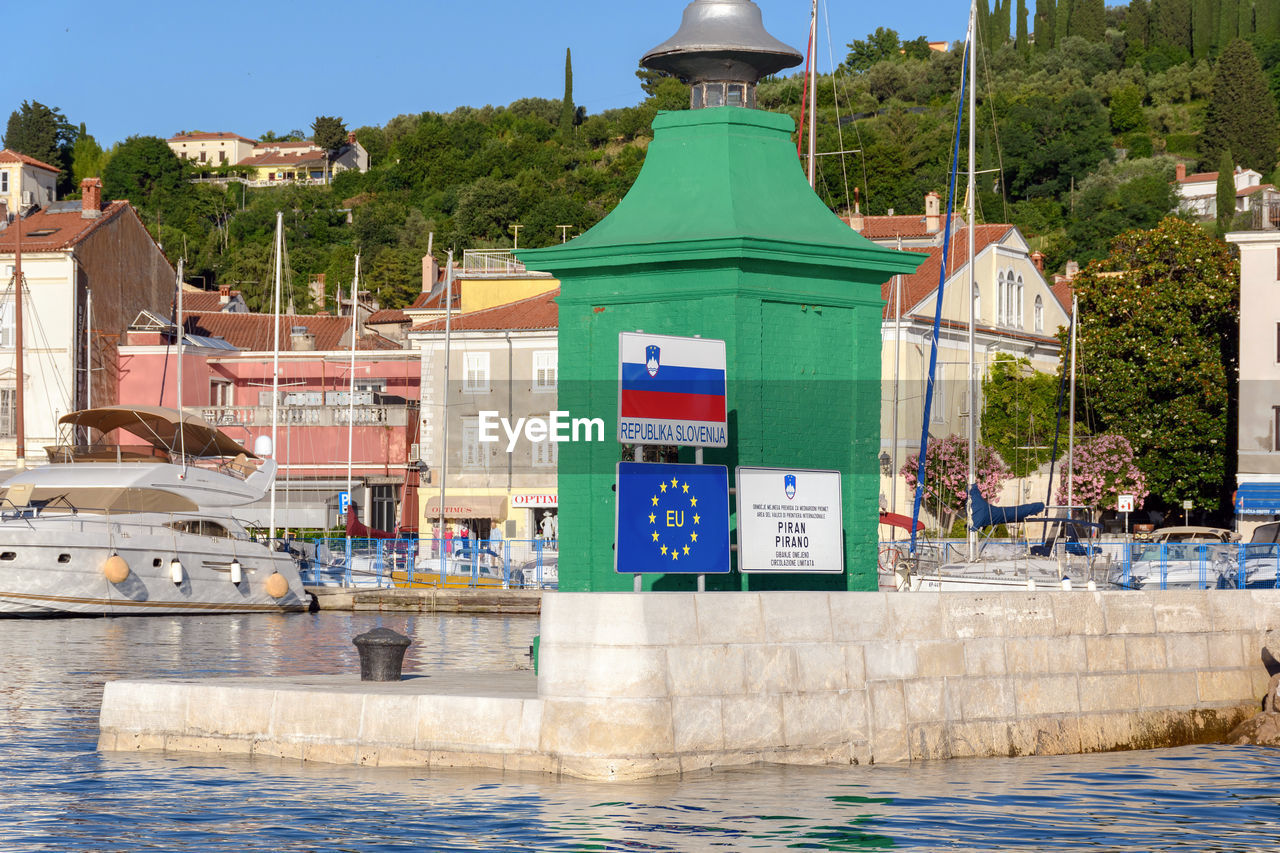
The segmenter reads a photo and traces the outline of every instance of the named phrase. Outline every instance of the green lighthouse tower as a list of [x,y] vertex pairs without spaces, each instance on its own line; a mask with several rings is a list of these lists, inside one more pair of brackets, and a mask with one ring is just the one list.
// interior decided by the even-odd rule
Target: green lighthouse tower
[[[705,463],[829,469],[842,472],[845,574],[841,575],[708,575],[707,589],[876,589],[882,283],[895,274],[913,272],[924,258],[879,247],[862,237],[827,209],[805,181],[790,137],[795,125],[789,117],[752,110],[757,79],[800,62],[800,55],[764,32],[759,8],[749,0],[694,0],[677,34],[645,55],[644,65],[676,74],[692,84],[693,110],[658,114],[644,166],[631,190],[611,214],[586,233],[562,245],[519,252],[528,268],[549,271],[560,279],[558,408],[573,417],[603,418],[606,441],[561,443],[558,450],[560,589],[574,591],[630,590],[633,578],[614,574],[615,465],[624,449],[617,443],[619,332],[628,331],[722,339],[726,342],[729,447],[705,450]],[[645,575],[646,587],[661,590],[694,589],[695,578],[684,575]],[[694,462],[694,451],[684,447],[679,461]]]

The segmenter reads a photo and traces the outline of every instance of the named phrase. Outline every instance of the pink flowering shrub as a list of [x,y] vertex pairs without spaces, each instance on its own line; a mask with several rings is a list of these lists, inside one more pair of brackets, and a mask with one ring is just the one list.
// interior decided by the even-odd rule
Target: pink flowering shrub
[[[958,514],[964,511],[967,500],[968,472],[968,440],[960,435],[950,435],[942,439],[930,439],[926,453],[924,499],[923,507],[938,514],[942,530],[949,530]],[[988,445],[978,444],[975,455],[975,474],[980,493],[988,500],[994,499],[1002,484],[1012,476],[1006,465],[995,450]],[[908,457],[900,472],[910,490],[916,489],[919,454],[914,454]]]
[[[1136,508],[1141,508],[1147,492],[1146,477],[1134,462],[1134,451],[1128,440],[1118,434],[1103,434],[1079,441],[1074,449],[1072,485],[1072,500],[1075,505],[1089,507],[1096,517],[1102,510],[1115,508],[1118,494],[1132,494],[1137,497]],[[1057,496],[1059,504],[1067,504],[1067,460],[1065,456],[1059,461],[1057,470],[1060,474]]]

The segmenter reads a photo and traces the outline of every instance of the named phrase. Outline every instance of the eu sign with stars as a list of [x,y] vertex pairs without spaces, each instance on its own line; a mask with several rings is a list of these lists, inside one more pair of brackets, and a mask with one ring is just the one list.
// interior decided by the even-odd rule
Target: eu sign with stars
[[615,570],[622,574],[657,573],[713,574],[730,572],[730,555],[727,469],[723,466],[619,462],[617,469],[617,502]]

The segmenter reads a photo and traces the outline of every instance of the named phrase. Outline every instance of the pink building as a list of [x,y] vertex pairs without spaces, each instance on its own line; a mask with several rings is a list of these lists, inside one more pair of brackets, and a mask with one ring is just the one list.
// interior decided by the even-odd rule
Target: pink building
[[[280,468],[276,498],[275,526],[287,528],[325,528],[337,523],[339,494],[347,489],[347,466],[351,459],[352,493],[364,522],[377,529],[414,528],[417,518],[417,443],[420,382],[419,352],[363,326],[358,332],[354,377],[351,368],[352,319],[310,314],[280,318],[276,453]],[[186,311],[182,374],[182,402],[251,448],[258,435],[271,435],[274,331],[270,315],[216,311]],[[172,326],[164,319],[144,311],[126,333],[119,355],[119,400],[125,403],[177,406],[177,359]],[[268,526],[269,507],[264,502],[243,508],[243,520]]]

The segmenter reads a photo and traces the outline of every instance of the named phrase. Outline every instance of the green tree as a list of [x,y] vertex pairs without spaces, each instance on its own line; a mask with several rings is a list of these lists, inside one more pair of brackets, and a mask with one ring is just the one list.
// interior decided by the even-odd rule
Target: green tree
[[1044,94],[1034,94],[1011,105],[1001,123],[1000,134],[1004,149],[1006,177],[1010,192],[1016,199],[1065,194],[1069,190],[1072,179],[1080,180],[1104,161],[1110,159],[1112,150],[1109,118],[1095,93],[1088,90],[1078,90],[1056,99]]
[[1202,164],[1207,167],[1216,164],[1224,152],[1232,152],[1238,165],[1268,174],[1275,168],[1280,147],[1280,117],[1277,113],[1277,106],[1252,45],[1238,38],[1228,46],[1219,61],[1214,75],[1212,91],[1205,116],[1205,125],[1201,140]]
[[89,135],[82,122],[72,149],[72,181],[74,186],[79,187],[82,180],[89,177],[99,177],[107,159],[106,154],[93,136]]
[[[843,64],[845,70],[852,73],[863,73],[878,62],[898,59],[901,43],[897,31],[884,27],[878,27],[874,33],[868,34],[866,39],[855,39],[847,45],[849,52]],[[985,0],[979,4],[980,9],[985,8]]]
[[51,108],[37,101],[23,101],[21,107],[10,114],[2,143],[3,147],[23,154],[60,169],[58,188],[59,194],[68,191],[74,186],[71,181],[72,149],[79,133],[58,108]]
[[1159,224],[1161,220],[1175,209],[1177,198],[1174,182],[1174,161],[1167,157],[1151,159],[1130,158],[1120,162],[1107,164],[1078,184],[1074,209],[1066,230],[1073,256],[1081,263],[1106,256],[1110,242],[1116,235],[1131,229],[1149,229]]
[[1070,34],[1078,36],[1090,41],[1102,41],[1105,30],[1105,10],[1103,0],[1073,0],[1072,10],[1070,18]]
[[1149,8],[1146,0],[1130,0],[1125,18],[1124,26],[1126,51],[1129,56],[1138,56],[1148,47],[1149,29]]
[[1215,45],[1219,27],[1218,15],[1221,0],[1193,0],[1191,21],[1192,31],[1192,53],[1194,58],[1199,59],[1207,58]]
[[1227,246],[1206,234],[1198,225],[1169,217],[1153,230],[1127,232],[1116,239],[1107,260],[1092,264],[1073,282],[1079,301],[1077,384],[1088,389],[1082,403],[1096,432],[1115,432],[1129,439],[1152,494],[1167,506],[1190,498],[1202,506],[1226,506],[1235,474],[1235,436],[1229,432],[1236,382],[1238,306],[1238,268]]
[[1015,46],[1020,55],[1026,56],[1029,51],[1028,16],[1028,12],[1026,0],[1018,0],[1016,23],[1016,27]]
[[146,216],[157,217],[186,194],[184,166],[165,141],[157,137],[132,136],[115,149],[103,172],[104,195],[109,199],[128,199]]
[[1134,84],[1129,84],[1115,91],[1112,95],[1109,113],[1111,129],[1119,135],[1135,130],[1147,129],[1147,121],[1142,107],[1143,95],[1141,88]]
[[1192,49],[1191,4],[1190,0],[1151,0],[1149,23],[1150,31],[1149,44],[1154,47],[1162,47],[1179,48],[1189,53]]
[[[1057,9],[1055,17],[1056,43],[1060,46],[1067,37],[1073,34],[1071,19],[1074,10],[1075,0],[1057,0]],[[1046,2],[1053,2],[1053,0],[1046,0]]]
[[321,148],[325,155],[327,172],[330,164],[335,154],[347,142],[348,132],[342,117],[324,116],[317,116],[311,127],[312,131],[312,140],[317,147]]
[[1234,179],[1234,163],[1230,151],[1224,151],[1220,157],[1218,176],[1216,184],[1216,220],[1219,237],[1223,237],[1230,230],[1235,214],[1236,189]]
[[[1027,358],[1016,359],[1001,352],[992,363],[982,387],[981,441],[995,450],[1008,466],[1014,477],[1024,477],[1051,459],[1057,421],[1059,378],[1055,375],[1035,371]],[[1066,424],[1064,417],[1062,427],[1065,436]]]
[[1055,47],[1056,5],[1052,0],[1040,0],[1036,5],[1034,30],[1036,51],[1039,55],[1050,51]]
[[576,112],[573,99],[573,79],[570,48],[566,48],[564,80],[564,93],[562,101],[559,122],[559,129],[562,139],[569,140],[572,136]]
[[1240,33],[1240,0],[1219,0],[1219,12],[1217,18],[1217,30],[1214,42],[1214,47],[1220,50],[1236,38],[1249,33]]

